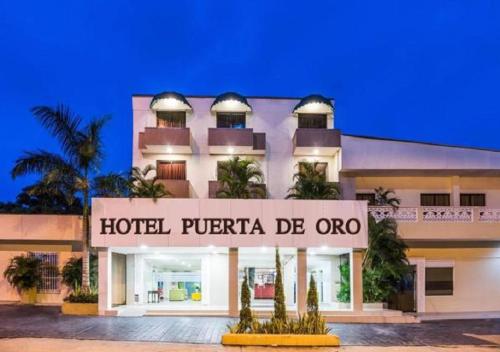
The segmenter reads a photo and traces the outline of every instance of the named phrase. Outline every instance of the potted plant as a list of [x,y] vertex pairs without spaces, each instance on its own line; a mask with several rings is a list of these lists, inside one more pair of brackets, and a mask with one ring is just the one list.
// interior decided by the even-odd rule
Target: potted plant
[[42,261],[37,257],[27,254],[29,255],[21,255],[11,258],[10,262],[3,274],[5,278],[12,287],[16,288],[20,295],[21,302],[27,304],[34,304],[36,301],[37,287],[42,281],[41,271]]
[[287,316],[281,269],[281,263],[278,249],[276,249],[276,269],[274,305],[274,312],[269,320],[262,322],[254,318],[250,306],[250,293],[247,276],[245,274],[241,292],[241,301],[240,320],[235,326],[229,326],[229,333],[224,334],[222,338],[222,344],[242,346],[249,345],[272,346],[339,346],[340,341],[337,336],[329,334],[330,330],[319,311],[317,288],[314,278],[311,276],[307,299],[307,313],[293,320]]

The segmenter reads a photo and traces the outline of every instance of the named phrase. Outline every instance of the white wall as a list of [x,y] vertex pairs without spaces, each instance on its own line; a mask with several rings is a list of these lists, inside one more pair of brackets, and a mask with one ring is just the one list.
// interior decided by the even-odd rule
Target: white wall
[[[254,110],[247,116],[247,128],[253,128],[255,132],[266,132],[266,156],[251,156],[261,164],[270,198],[283,199],[293,182],[293,175],[296,171],[295,166],[299,161],[320,161],[328,162],[328,178],[332,181],[338,181],[338,171],[340,166],[339,157],[293,157],[293,136],[298,125],[297,118],[292,115],[293,107],[300,101],[296,99],[249,99],[248,101]],[[217,156],[208,154],[208,128],[216,128],[216,116],[209,111],[214,98],[187,98],[193,108],[193,112],[187,114],[186,126],[191,130],[193,146],[193,155],[174,155],[142,154],[138,147],[138,133],[144,131],[144,127],[156,127],[156,114],[148,108],[152,97],[133,97],[133,116],[134,120],[133,139],[133,166],[143,167],[149,164],[156,165],[156,160],[186,160],[187,178],[191,184],[191,196],[197,198],[208,198],[208,180],[216,180],[217,160],[225,160],[231,156]],[[329,127],[332,128],[332,119],[329,119]]]

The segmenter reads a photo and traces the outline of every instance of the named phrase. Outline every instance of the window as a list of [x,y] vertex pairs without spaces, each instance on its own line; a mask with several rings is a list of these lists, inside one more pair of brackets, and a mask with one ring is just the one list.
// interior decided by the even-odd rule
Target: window
[[438,193],[434,194],[426,193],[422,193],[420,196],[421,202],[420,200],[421,206],[450,206],[450,194],[444,193]]
[[157,127],[162,128],[186,128],[186,112],[182,111],[157,111]]
[[375,194],[373,193],[356,193],[356,200],[366,200],[368,201],[368,205],[374,205],[375,203]]
[[325,114],[299,114],[298,117],[298,128],[311,128],[326,129],[327,127],[327,115]]
[[41,260],[42,263],[41,272],[42,279],[40,283],[37,288],[38,292],[43,293],[59,293],[60,289],[60,282],[58,274],[58,253],[50,253],[34,252],[36,253],[31,253],[31,255]]
[[[327,171],[328,163],[324,162],[317,162],[316,165],[316,171],[320,173],[322,175],[326,177],[327,177]],[[300,172],[304,171],[304,165],[307,164],[311,164],[313,163],[305,162],[299,162],[299,170]]]
[[438,296],[453,295],[453,267],[426,267],[425,290],[426,296]]
[[461,195],[460,193],[460,206],[486,206],[486,203],[485,194],[466,194],[462,193]]
[[186,165],[185,161],[158,161],[157,168],[157,178],[165,180],[186,180]]
[[246,114],[244,113],[217,113],[217,128],[245,128],[246,124]]

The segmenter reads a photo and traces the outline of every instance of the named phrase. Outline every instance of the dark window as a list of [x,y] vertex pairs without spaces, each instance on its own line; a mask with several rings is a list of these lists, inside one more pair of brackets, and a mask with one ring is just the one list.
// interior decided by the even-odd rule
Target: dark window
[[421,206],[450,206],[450,194],[445,193],[427,194],[422,193],[420,196],[420,200]]
[[245,128],[246,124],[246,114],[244,113],[217,113],[217,128]]
[[298,117],[298,128],[316,128],[323,129],[327,128],[327,115],[325,114],[299,114]]
[[186,128],[186,112],[182,111],[157,111],[157,127],[164,128]]
[[170,180],[186,180],[186,165],[185,161],[158,161],[157,166],[157,175],[159,179]]
[[463,206],[486,206],[486,203],[485,194],[460,194],[460,205]]
[[453,295],[453,268],[449,267],[442,268],[426,268],[425,287],[426,296],[434,296]]
[[[317,170],[320,174],[325,176],[326,178],[327,176],[327,171],[328,163],[324,162],[317,162],[316,165],[316,172]],[[304,165],[307,164],[311,164],[313,163],[305,162],[299,162],[299,170],[301,173],[304,169]]]
[[373,193],[356,193],[356,200],[366,200],[368,201],[368,205],[374,205],[375,203],[375,194]]

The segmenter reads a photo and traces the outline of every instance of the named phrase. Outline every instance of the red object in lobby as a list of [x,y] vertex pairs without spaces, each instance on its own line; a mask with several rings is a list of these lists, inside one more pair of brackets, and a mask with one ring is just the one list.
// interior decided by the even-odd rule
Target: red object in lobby
[[262,285],[256,284],[254,286],[254,298],[257,299],[272,299],[274,298],[275,290],[274,284],[266,284]]

